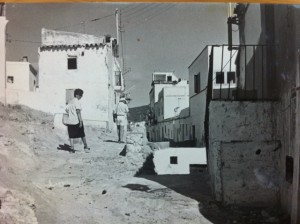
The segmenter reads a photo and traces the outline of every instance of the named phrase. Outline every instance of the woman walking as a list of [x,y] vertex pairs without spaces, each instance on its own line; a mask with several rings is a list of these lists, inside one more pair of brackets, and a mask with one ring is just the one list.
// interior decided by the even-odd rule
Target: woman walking
[[75,89],[74,93],[74,97],[68,104],[66,108],[66,112],[68,113],[69,117],[68,122],[68,126],[67,124],[71,148],[71,152],[73,153],[75,152],[74,147],[74,139],[77,138],[81,138],[84,144],[84,150],[87,154],[88,153],[90,149],[87,144],[85,135],[83,122],[81,114],[81,109],[82,111],[81,105],[79,101],[82,98],[83,94],[83,90],[79,89]]

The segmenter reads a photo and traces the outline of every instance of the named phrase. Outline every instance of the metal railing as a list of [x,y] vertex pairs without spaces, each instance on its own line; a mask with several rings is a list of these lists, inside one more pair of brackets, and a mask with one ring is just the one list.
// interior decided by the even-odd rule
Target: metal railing
[[212,47],[214,52],[213,54],[213,62],[210,66],[214,67],[210,70],[213,72],[212,95],[212,100],[272,100],[277,99],[277,94],[274,90],[274,86],[276,86],[276,78],[274,78],[275,72],[272,60],[274,53],[274,46],[270,45],[231,45],[232,50],[228,50],[228,45],[216,45]]

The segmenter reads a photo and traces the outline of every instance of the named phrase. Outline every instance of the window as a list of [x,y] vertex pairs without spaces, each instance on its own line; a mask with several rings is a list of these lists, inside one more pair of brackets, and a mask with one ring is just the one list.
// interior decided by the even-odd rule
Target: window
[[171,156],[170,159],[170,164],[178,164],[178,161],[177,156]]
[[12,83],[10,84],[14,83],[14,76],[8,76],[7,79],[7,83]]
[[230,82],[235,83],[235,72],[227,72],[227,81],[228,85]]
[[200,91],[200,73],[196,74],[198,75],[194,75],[194,91],[195,93],[199,93]]
[[69,57],[68,60],[68,70],[73,70],[77,69],[77,58],[75,57]]
[[224,84],[224,72],[216,72],[216,84]]
[[167,76],[167,81],[172,81],[172,76]]
[[121,71],[115,71],[115,85],[117,86],[121,86]]

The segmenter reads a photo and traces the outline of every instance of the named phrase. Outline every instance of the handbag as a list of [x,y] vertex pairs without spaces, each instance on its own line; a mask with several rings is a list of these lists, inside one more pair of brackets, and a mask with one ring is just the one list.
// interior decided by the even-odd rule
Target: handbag
[[118,104],[115,111],[113,111],[113,122],[116,122],[117,117],[117,113],[118,107],[119,104]]
[[68,126],[69,122],[69,115],[66,113],[64,113],[62,117],[62,123],[67,126]]

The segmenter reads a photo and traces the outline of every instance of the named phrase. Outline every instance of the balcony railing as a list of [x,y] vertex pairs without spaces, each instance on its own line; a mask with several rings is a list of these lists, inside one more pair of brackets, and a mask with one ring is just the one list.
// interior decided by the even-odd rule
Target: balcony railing
[[228,49],[228,45],[212,46],[210,63],[213,83],[212,84],[212,100],[272,100],[277,99],[277,93],[273,91],[276,84],[276,79],[274,78],[275,72],[272,62],[272,58],[274,54],[274,46],[268,45],[233,45],[230,52]]

